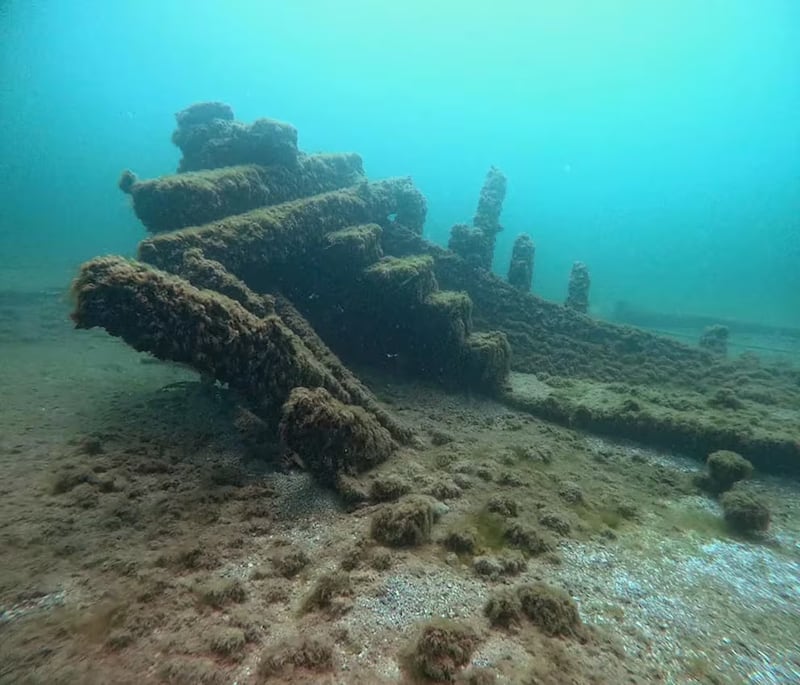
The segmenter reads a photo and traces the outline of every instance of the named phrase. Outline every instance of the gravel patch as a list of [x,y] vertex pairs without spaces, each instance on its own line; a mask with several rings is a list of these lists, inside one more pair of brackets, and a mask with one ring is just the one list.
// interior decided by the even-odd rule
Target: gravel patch
[[616,546],[567,543],[560,548],[565,562],[556,574],[578,600],[585,621],[602,626],[616,634],[629,654],[656,660],[674,682],[687,682],[687,672],[705,669],[724,678],[719,682],[770,683],[800,683],[800,649],[796,641],[800,630],[800,562],[778,548],[719,539],[705,541],[688,535],[672,538],[643,529],[620,537]]
[[6,608],[0,608],[0,626],[10,623],[15,620],[19,619],[37,611],[47,611],[59,606],[64,606],[66,594],[63,590],[58,592],[50,593],[29,599]]
[[405,568],[384,578],[373,593],[357,596],[351,611],[340,621],[356,644],[362,645],[362,650],[347,659],[346,668],[352,668],[356,664],[369,664],[385,678],[399,678],[396,638],[397,634],[407,634],[410,640],[412,626],[434,617],[456,618],[480,616],[487,597],[487,590],[484,584],[464,577],[446,567],[430,565],[413,569]]

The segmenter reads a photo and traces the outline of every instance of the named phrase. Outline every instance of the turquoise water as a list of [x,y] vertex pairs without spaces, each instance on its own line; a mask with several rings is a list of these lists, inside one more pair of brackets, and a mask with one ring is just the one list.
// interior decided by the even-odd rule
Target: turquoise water
[[444,244],[452,223],[471,220],[486,168],[495,163],[510,179],[495,269],[504,274],[513,237],[529,230],[538,244],[534,290],[545,297],[562,300],[571,263],[578,258],[588,264],[593,277],[592,304],[595,314],[609,314],[618,299],[659,311],[698,313],[800,326],[800,4],[791,0],[737,0],[656,2],[588,1],[478,3],[410,0],[402,3],[302,0],[291,2],[177,2],[173,0],[35,2],[0,2],[0,249],[4,259],[2,288],[67,279],[78,262],[101,252],[131,253],[144,233],[115,184],[120,171],[129,166],[143,178],[173,171],[180,154],[169,142],[174,113],[198,99],[229,101],[240,120],[269,116],[294,123],[305,151],[358,151],[370,177],[411,174],[429,199],[428,237]]

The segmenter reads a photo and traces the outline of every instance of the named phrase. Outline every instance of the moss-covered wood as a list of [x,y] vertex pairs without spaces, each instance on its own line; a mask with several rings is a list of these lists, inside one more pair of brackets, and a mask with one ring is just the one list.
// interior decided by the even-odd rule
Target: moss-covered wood
[[170,175],[154,179],[140,181],[126,172],[119,186],[131,196],[133,209],[148,231],[156,233],[205,224],[231,215],[243,213],[259,207],[273,205],[353,185],[364,179],[361,157],[355,154],[323,154],[319,155],[300,155],[296,169],[280,165],[265,166],[251,165],[235,166]]
[[280,428],[281,438],[288,447],[299,456],[308,470],[324,483],[334,486],[342,475],[357,475],[386,460],[397,447],[390,434],[371,414],[360,407],[343,404],[323,388],[308,388],[298,387],[293,390],[283,407]]
[[[229,270],[249,282],[251,276],[255,281],[262,270],[288,263],[297,255],[324,247],[327,234],[353,225],[369,223],[384,223],[391,213],[419,221],[424,220],[424,214],[418,214],[425,201],[409,179],[401,178],[359,185],[233,216],[198,227],[157,235],[142,241],[139,247],[140,260],[168,270],[179,263],[186,249],[198,248],[209,258],[221,262]],[[415,228],[421,231],[421,223]]]
[[[488,269],[505,190],[505,179],[494,169],[486,179],[474,225],[453,233],[461,256],[422,239],[426,201],[408,178],[366,183],[238,213],[238,200],[220,208],[207,198],[196,199],[205,209],[226,215],[209,223],[156,235],[140,243],[139,258],[185,280],[130,262],[95,260],[84,267],[78,282],[76,320],[82,326],[101,325],[139,349],[188,364],[228,382],[254,402],[267,403],[273,415],[293,387],[325,387],[337,401],[362,406],[396,437],[407,435],[337,358],[451,383],[503,392],[506,400],[549,419],[616,435],[665,445],[704,457],[716,448],[745,453],[758,467],[800,472],[800,372],[746,358],[732,360],[638,329],[603,322],[526,292],[530,271],[527,262],[513,285],[497,278]],[[354,172],[346,157],[306,157],[296,149],[296,131],[266,122],[249,127],[234,122],[231,110],[220,103],[203,103],[179,114],[180,144],[187,156],[213,151],[217,135],[225,157],[253,132],[258,140],[247,155],[273,147],[271,161],[244,159],[278,167],[292,193],[316,193],[325,187],[302,188],[301,167],[314,159],[343,164],[335,173]],[[242,167],[183,177],[188,186],[191,178],[215,179],[225,197],[263,203],[253,188],[260,167]],[[588,295],[584,286],[570,304],[585,310]],[[135,195],[138,182],[126,173],[120,186]],[[268,355],[279,377],[266,377],[263,355]],[[503,388],[511,365],[520,375]],[[166,202],[179,213],[188,211],[177,202]]]
[[532,374],[511,374],[509,389],[503,397],[511,404],[546,419],[608,435],[622,436],[687,454],[702,460],[716,450],[732,450],[745,456],[759,469],[800,475],[800,405],[770,412],[756,401],[742,399],[742,405],[733,410],[717,406],[704,393],[686,388],[670,390],[662,385],[650,386],[600,382],[587,380],[552,378],[546,383]]
[[247,164],[295,166],[298,158],[297,131],[292,125],[271,119],[261,118],[249,124],[234,120],[233,110],[225,103],[198,103],[176,114],[177,127],[172,136],[172,141],[184,153],[178,168],[180,172]]
[[504,395],[508,402],[551,420],[608,434],[676,449],[703,459],[715,449],[731,449],[746,455],[761,469],[800,473],[800,370],[761,362],[751,356],[727,361],[705,350],[636,328],[603,322],[518,289],[485,270],[474,267],[453,252],[432,244],[396,223],[385,226],[383,248],[389,255],[428,254],[433,260],[433,272],[440,287],[467,292],[472,302],[472,319],[476,330],[496,329],[505,333],[513,351],[511,392]]
[[198,289],[185,280],[140,263],[113,257],[95,259],[83,265],[73,287],[76,303],[73,319],[79,328],[102,327],[112,335],[120,337],[136,350],[148,352],[161,359],[187,364],[229,385],[243,396],[264,418],[275,419],[292,389],[299,386],[323,387],[342,402],[351,403],[353,399],[342,385],[291,329],[277,315],[255,316],[236,301],[214,291]]

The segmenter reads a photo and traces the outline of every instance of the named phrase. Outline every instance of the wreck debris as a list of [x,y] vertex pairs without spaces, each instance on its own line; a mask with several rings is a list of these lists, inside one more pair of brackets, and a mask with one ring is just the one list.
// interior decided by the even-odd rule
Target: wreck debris
[[565,306],[579,312],[584,314],[588,311],[590,280],[588,268],[583,262],[577,261],[573,264],[568,285],[568,294],[565,302]]
[[251,124],[235,121],[232,109],[226,103],[197,103],[176,114],[177,126],[171,140],[184,153],[177,171],[182,172],[247,164],[296,166],[298,158],[297,130],[289,124],[265,118],[258,119]]
[[362,349],[375,358],[385,355],[385,349],[400,357],[404,370],[434,378],[461,387],[470,387],[493,391],[503,386],[510,364],[510,347],[504,334],[498,332],[478,334],[472,333],[471,300],[465,293],[439,290],[433,271],[433,260],[427,255],[413,255],[405,258],[385,257],[365,271],[365,282],[372,295],[364,298],[362,315],[377,324],[370,334],[371,340],[362,340]]
[[198,288],[216,291],[238,302],[246,309],[257,317],[265,317],[275,312],[275,303],[272,297],[255,293],[245,284],[229,272],[217,261],[205,258],[199,249],[193,248],[186,251],[183,255],[181,264],[177,265],[176,272]]
[[[185,153],[181,170],[212,169],[141,182],[130,172],[123,173],[119,186],[131,195],[162,192],[163,213],[155,201],[150,229],[182,228],[151,236],[140,243],[139,258],[156,269],[125,260],[89,262],[78,279],[76,321],[81,326],[102,325],[140,349],[188,364],[234,387],[259,415],[275,423],[291,390],[325,388],[338,403],[360,406],[399,442],[410,439],[410,432],[385,411],[345,364],[357,363],[430,378],[462,388],[479,387],[543,417],[572,425],[652,442],[669,441],[703,457],[716,449],[737,449],[762,468],[800,469],[800,446],[793,431],[752,412],[752,427],[737,419],[738,410],[760,404],[759,395],[741,393],[736,405],[725,401],[726,414],[716,413],[720,391],[742,368],[709,352],[643,331],[587,318],[589,277],[585,265],[575,264],[567,308],[531,295],[527,286],[531,266],[522,258],[507,283],[490,272],[506,180],[495,168],[487,175],[473,226],[454,227],[449,251],[422,238],[426,200],[409,179],[367,182],[356,155],[306,155],[296,147],[296,130],[264,119],[249,126],[235,121],[228,105],[206,102],[180,113],[175,138]],[[662,384],[678,389],[696,388],[703,383],[698,417],[673,406],[662,407],[647,389]],[[109,305],[127,301],[142,317],[127,319]],[[211,185],[193,207],[194,180]],[[302,181],[309,164],[320,164],[315,182]],[[272,348],[268,374],[261,336]],[[612,397],[603,406],[587,404],[589,397]],[[217,355],[223,345],[234,350],[234,360]],[[256,177],[270,192],[252,192]],[[517,375],[536,374],[538,386]],[[517,374],[506,382],[511,362]],[[519,240],[519,252],[527,252],[526,241]]]
[[272,205],[354,185],[365,180],[361,158],[355,154],[300,155],[297,167],[247,165],[226,167],[182,173],[141,181],[130,171],[123,172],[119,184],[120,190],[130,195],[136,215],[150,232],[155,233],[199,225],[264,206]]
[[378,401],[370,390],[348,369],[319,336],[310,324],[287,298],[279,295],[274,299],[276,311],[281,318],[325,366],[347,392],[352,401],[365,409],[375,416],[382,426],[387,429],[394,439],[402,443],[408,443],[413,435],[412,431],[379,405]]
[[287,401],[283,406],[280,427],[281,438],[286,446],[299,456],[304,465],[320,482],[334,486],[339,475],[357,475],[386,460],[397,447],[389,433],[373,416],[361,407],[343,404],[322,387],[313,388],[297,387],[292,390]]
[[522,234],[516,238],[514,243],[508,273],[508,283],[522,292],[530,292],[532,287],[535,250],[535,245],[528,234]]
[[488,172],[481,191],[477,209],[473,222],[474,228],[464,224],[457,224],[452,228],[448,247],[466,261],[470,266],[491,271],[497,234],[502,230],[499,220],[506,191],[506,177],[495,167],[491,167]]
[[463,224],[457,224],[452,227],[448,245],[449,249],[460,256],[472,268],[486,268],[486,256],[491,249],[491,239],[482,230]]
[[371,223],[358,226],[352,226],[327,234],[325,248],[328,259],[335,267],[351,268],[355,269],[364,268],[373,264],[383,257],[383,251],[381,245],[382,228],[377,224]]
[[229,217],[195,228],[158,234],[141,242],[139,248],[139,258],[160,268],[169,270],[179,263],[185,250],[193,247],[200,248],[206,257],[216,260],[257,289],[257,275],[275,265],[286,264],[291,257],[324,246],[327,234],[353,225],[383,221],[392,213],[410,222],[409,228],[421,231],[420,207],[425,205],[419,192],[407,178],[361,184],[347,189],[329,192],[270,207],[265,207]]
[[[507,182],[504,174],[493,165],[487,173],[480,195],[477,210],[473,222],[474,226],[480,230],[486,235],[491,237],[491,245],[492,253],[489,257],[493,256],[495,236],[502,230],[499,220],[505,198]],[[486,267],[490,269],[491,263],[490,258]]]
[[256,407],[260,416],[275,419],[293,388],[300,386],[324,387],[342,401],[349,402],[351,398],[344,388],[278,316],[257,317],[234,300],[209,290],[200,290],[181,278],[132,261],[111,257],[95,259],[84,264],[73,286],[76,303],[73,319],[78,328],[103,327],[111,334],[124,340],[136,350],[149,352],[158,358],[187,364],[231,386]]

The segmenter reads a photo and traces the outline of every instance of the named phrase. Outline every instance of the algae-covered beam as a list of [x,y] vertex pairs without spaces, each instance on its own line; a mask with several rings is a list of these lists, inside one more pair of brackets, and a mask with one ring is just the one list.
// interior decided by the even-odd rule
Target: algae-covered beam
[[[376,411],[383,411],[370,391],[347,369],[319,336],[310,324],[290,301],[281,295],[260,295],[251,290],[247,285],[224,269],[219,262],[205,258],[199,250],[195,248],[186,252],[179,274],[198,288],[216,291],[238,302],[251,313],[262,318],[276,313],[285,325],[302,340],[305,345],[320,363],[324,365],[339,382],[353,400],[365,408]],[[387,414],[385,420],[398,435],[411,435],[408,430],[394,424],[394,420]]]
[[339,359],[319,336],[310,324],[289,300],[279,295],[274,299],[276,311],[284,322],[299,336],[316,357],[329,371],[349,394],[353,402],[372,413],[381,425],[389,431],[393,438],[403,443],[411,442],[413,432],[380,406],[375,396]]
[[280,435],[285,445],[299,456],[305,466],[318,480],[327,485],[338,486],[340,477],[357,475],[385,461],[397,447],[389,432],[371,414],[360,407],[347,406],[334,398],[323,388],[295,388],[284,405],[280,427]]
[[175,268],[175,273],[183,277],[197,288],[212,290],[226,296],[242,305],[248,311],[258,317],[264,317],[275,313],[275,302],[273,297],[269,295],[261,295],[253,291],[243,282],[225,269],[221,263],[206,258],[199,249],[195,248],[186,251],[183,255],[182,263]]
[[294,387],[324,387],[337,399],[348,404],[352,402],[350,395],[291,329],[276,315],[258,317],[230,298],[209,290],[198,289],[182,278],[168,274],[143,264],[115,257],[93,259],[83,265],[73,287],[77,305],[72,316],[78,328],[102,327],[112,335],[120,337],[136,350],[148,352],[161,359],[187,364],[229,385],[246,399],[262,417],[277,421],[282,406]]
[[135,213],[149,231],[155,233],[204,224],[235,214],[239,214],[258,207],[272,205],[353,185],[365,179],[361,158],[356,154],[320,154],[316,155],[300,155],[297,167],[245,165],[175,174],[153,179],[140,181],[129,170],[123,173],[119,185],[122,190],[130,195]]
[[326,234],[354,225],[372,222],[383,223],[391,215],[415,232],[421,232],[425,214],[425,199],[407,177],[370,183],[365,182],[353,187],[236,215],[199,227],[161,234],[142,241],[139,247],[139,255],[142,260],[166,270],[173,270],[180,262],[186,249],[199,248],[206,257],[220,262],[229,270],[247,281],[272,265],[280,264],[299,254],[323,247]]

